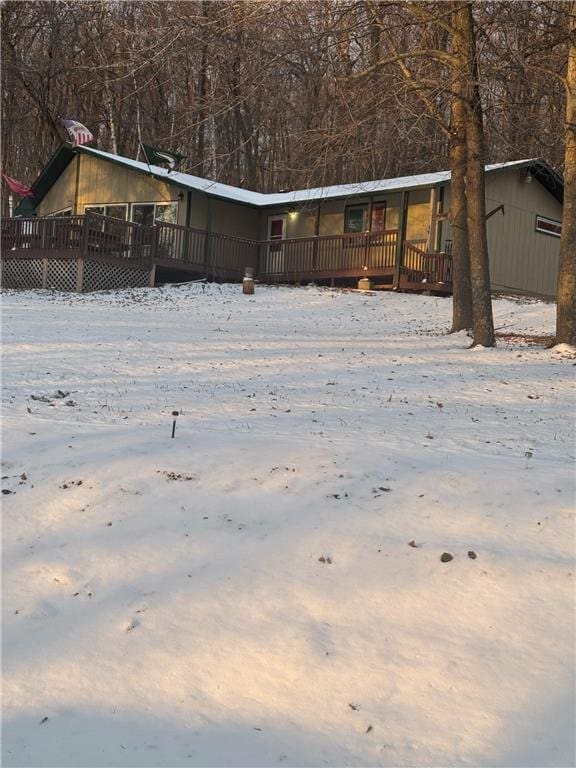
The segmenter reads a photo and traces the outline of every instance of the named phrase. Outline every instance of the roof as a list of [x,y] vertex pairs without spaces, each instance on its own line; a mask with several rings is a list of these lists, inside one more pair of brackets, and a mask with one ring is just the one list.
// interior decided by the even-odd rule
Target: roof
[[[79,147],[78,152],[100,158],[118,165],[151,175],[156,178],[187,190],[199,191],[214,197],[260,208],[353,197],[361,195],[400,191],[448,184],[451,177],[450,171],[444,171],[362,182],[267,194],[253,191],[179,172],[171,172],[164,168],[90,147]],[[563,180],[543,159],[534,158],[496,164],[486,165],[486,173],[513,168],[526,168],[561,202],[563,197]],[[35,204],[39,202],[75,155],[69,144],[63,144],[53,156],[44,170],[33,185]]]

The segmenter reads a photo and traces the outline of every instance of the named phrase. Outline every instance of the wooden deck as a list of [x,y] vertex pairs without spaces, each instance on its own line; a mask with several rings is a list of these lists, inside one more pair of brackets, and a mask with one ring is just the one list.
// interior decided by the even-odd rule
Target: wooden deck
[[377,233],[359,233],[268,241],[256,241],[158,221],[155,226],[143,226],[93,213],[80,216],[3,219],[1,225],[1,251],[3,260],[84,259],[117,266],[131,266],[149,270],[156,268],[188,273],[222,281],[240,280],[249,266],[259,281],[269,283],[350,280],[368,277],[375,283],[392,286],[400,290],[451,293],[452,258],[448,254],[426,253],[426,241],[407,241],[398,249],[398,233],[395,229]]

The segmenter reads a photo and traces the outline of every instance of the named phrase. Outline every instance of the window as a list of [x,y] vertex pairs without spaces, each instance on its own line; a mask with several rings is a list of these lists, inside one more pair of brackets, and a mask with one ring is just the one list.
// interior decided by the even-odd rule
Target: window
[[562,226],[562,222],[553,220],[537,215],[536,218],[536,231],[539,232],[557,237],[561,237]]
[[154,221],[154,204],[132,204],[132,221],[140,225],[151,226]]
[[85,206],[85,210],[84,208],[85,213],[94,213],[102,215],[106,214],[105,213],[105,206]]
[[168,203],[142,203],[132,204],[132,221],[139,224],[148,226],[153,225],[155,220],[157,220],[168,223],[177,223],[178,213],[178,202],[170,202]]
[[368,227],[368,205],[358,205],[356,206],[347,206],[345,212],[345,233],[358,233],[367,231]]
[[178,215],[178,203],[174,202],[163,204],[156,204],[155,209],[155,219],[165,222],[176,224]]
[[47,217],[68,216],[72,215],[71,214],[71,208],[67,208],[65,209],[47,214]]
[[113,218],[124,220],[127,218],[127,204],[114,204],[112,205],[95,205],[85,206],[84,211],[90,213],[94,213],[107,216]]

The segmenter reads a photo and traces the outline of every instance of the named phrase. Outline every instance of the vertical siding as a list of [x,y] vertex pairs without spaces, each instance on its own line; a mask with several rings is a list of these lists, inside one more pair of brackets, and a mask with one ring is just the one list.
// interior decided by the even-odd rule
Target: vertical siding
[[37,207],[36,212],[38,216],[44,216],[48,214],[68,208],[74,208],[76,173],[76,166],[79,156],[75,156],[51,188]]
[[259,230],[259,211],[255,208],[241,204],[217,199],[212,199],[212,231],[223,234],[225,234],[253,239],[257,239]]
[[79,193],[79,200],[81,211],[84,205],[121,203],[128,202],[164,202],[177,201],[182,189],[159,180],[141,172],[117,165],[103,159],[82,154]]
[[557,220],[562,220],[562,205],[534,178],[529,185],[524,181],[525,171],[511,169],[489,173],[486,178],[486,197],[487,213],[503,202],[506,214],[497,213],[487,221],[487,229],[492,287],[496,289],[512,290],[549,296],[555,296],[559,257],[559,238],[535,231],[536,214]]

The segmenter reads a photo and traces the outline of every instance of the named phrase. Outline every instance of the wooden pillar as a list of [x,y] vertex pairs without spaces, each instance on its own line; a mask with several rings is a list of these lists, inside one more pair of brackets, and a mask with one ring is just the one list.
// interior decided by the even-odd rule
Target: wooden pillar
[[437,218],[438,196],[438,186],[433,186],[430,191],[430,205],[429,228],[426,252],[430,253],[436,251],[436,234]]
[[373,200],[373,196],[370,196],[369,201],[368,209],[367,234],[365,234],[364,259],[364,266],[367,267],[370,265],[368,263],[370,255],[370,234],[372,227]]
[[155,285],[155,279],[156,265],[152,264],[149,274],[149,287],[154,287]]
[[406,233],[406,229],[408,213],[409,199],[409,191],[404,191],[402,197],[402,202],[399,214],[399,221],[396,248],[395,263],[394,286],[396,290],[399,288],[400,280],[400,272],[403,260],[404,244]]
[[205,276],[207,279],[208,276],[210,260],[212,249],[212,240],[211,236],[212,228],[212,198],[208,196],[207,199],[206,225],[205,230],[206,230],[204,246],[204,268]]
[[45,289],[48,287],[48,258],[42,258],[42,288]]
[[318,249],[319,245],[318,240],[320,227],[321,201],[316,208],[316,215],[315,222],[314,235],[315,239],[313,249],[313,260],[312,267],[314,271],[317,267],[318,253]]

